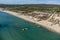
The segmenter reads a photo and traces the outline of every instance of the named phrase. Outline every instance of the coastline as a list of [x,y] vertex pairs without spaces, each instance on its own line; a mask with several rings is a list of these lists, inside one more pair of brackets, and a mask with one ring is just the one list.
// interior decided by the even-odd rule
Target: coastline
[[21,15],[18,13],[6,10],[5,10],[1,12],[6,12],[7,13],[15,16],[23,19],[27,21],[32,22],[41,26],[48,29],[48,30],[58,33],[60,33],[60,27],[57,25],[55,25],[51,26],[52,23],[47,21],[48,20],[45,21],[43,20],[39,22],[35,21],[27,16]]

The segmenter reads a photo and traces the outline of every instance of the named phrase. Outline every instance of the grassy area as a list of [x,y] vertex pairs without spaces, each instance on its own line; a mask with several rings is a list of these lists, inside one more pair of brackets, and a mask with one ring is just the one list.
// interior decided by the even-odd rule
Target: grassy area
[[57,11],[55,12],[59,14],[60,12],[60,8],[49,8],[37,7],[11,7],[13,8],[8,8],[9,10],[20,11],[25,11],[29,12],[36,11],[48,12],[52,13],[51,12],[53,13],[53,10]]
[[34,5],[33,4],[29,5],[9,5],[3,6],[3,8],[8,9],[14,11],[24,11],[28,12],[37,11],[47,12],[52,13],[54,12],[53,10],[57,11],[56,12],[56,13],[60,14],[60,5],[52,5],[42,4],[38,4]]

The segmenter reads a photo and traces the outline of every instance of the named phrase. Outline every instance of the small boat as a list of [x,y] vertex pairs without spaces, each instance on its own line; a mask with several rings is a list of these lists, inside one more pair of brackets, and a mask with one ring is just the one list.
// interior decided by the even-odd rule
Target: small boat
[[23,28],[22,31],[28,30],[28,28]]

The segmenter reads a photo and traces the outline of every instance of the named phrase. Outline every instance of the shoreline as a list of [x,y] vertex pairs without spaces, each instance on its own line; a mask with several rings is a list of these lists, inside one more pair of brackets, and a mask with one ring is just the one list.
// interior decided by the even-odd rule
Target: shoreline
[[11,11],[5,10],[1,12],[5,12],[12,15],[25,20],[39,25],[53,32],[59,33],[60,35],[60,27],[57,25],[55,25],[51,26],[52,23],[47,21],[48,20],[43,20],[39,22],[35,21],[27,16],[23,15],[21,15],[18,13]]

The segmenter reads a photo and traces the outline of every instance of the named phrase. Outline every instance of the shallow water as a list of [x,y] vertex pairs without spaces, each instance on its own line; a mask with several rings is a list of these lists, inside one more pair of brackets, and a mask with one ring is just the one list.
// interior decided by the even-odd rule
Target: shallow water
[[[16,17],[9,14],[3,13],[5,12],[0,12],[0,40],[60,40],[60,35],[56,33],[50,31],[46,29],[41,27],[42,26],[38,27],[38,25],[28,22],[22,19]],[[24,30],[21,30],[25,28],[29,28],[28,29],[23,31]]]

